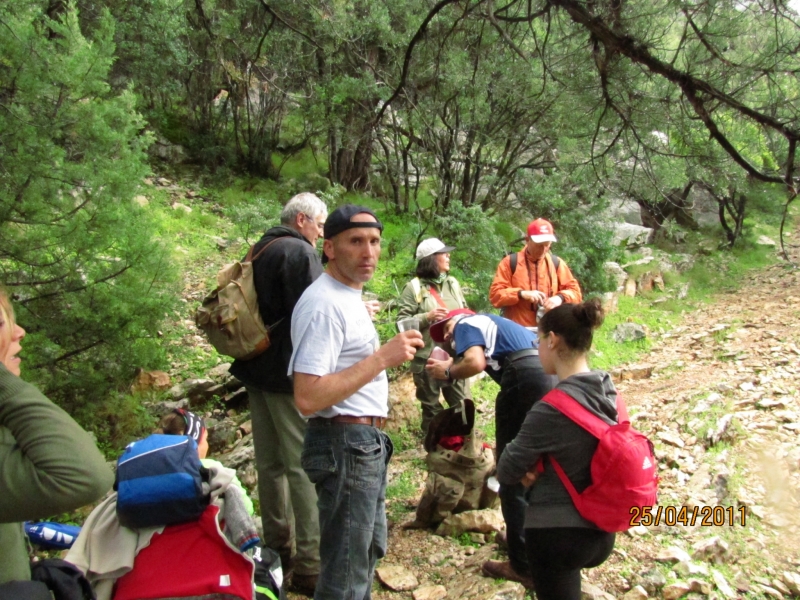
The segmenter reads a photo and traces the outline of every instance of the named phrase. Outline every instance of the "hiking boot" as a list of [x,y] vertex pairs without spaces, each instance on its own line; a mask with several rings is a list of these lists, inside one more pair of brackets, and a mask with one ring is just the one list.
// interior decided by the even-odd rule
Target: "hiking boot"
[[509,561],[496,561],[490,560],[483,563],[482,568],[482,572],[485,576],[497,579],[503,579],[520,583],[527,589],[533,589],[533,582],[531,577],[518,574],[512,567]]
[[294,572],[289,585],[289,590],[309,597],[313,597],[319,576],[318,574],[310,575],[304,575]]

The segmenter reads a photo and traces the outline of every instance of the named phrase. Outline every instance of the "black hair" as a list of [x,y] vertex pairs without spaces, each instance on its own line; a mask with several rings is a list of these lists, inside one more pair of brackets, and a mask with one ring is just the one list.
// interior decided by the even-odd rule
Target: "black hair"
[[417,262],[416,271],[416,276],[422,279],[435,279],[439,277],[440,273],[436,253],[422,258]]
[[594,330],[602,324],[604,319],[604,312],[600,302],[596,297],[579,304],[563,304],[545,313],[538,323],[538,329],[540,333],[546,335],[552,332],[560,336],[564,341],[569,350],[586,353],[591,348]]

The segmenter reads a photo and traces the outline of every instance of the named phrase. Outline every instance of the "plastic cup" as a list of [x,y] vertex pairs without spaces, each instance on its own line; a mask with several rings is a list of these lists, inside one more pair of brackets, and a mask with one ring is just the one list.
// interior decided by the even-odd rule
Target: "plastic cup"
[[450,357],[448,353],[443,348],[436,346],[432,351],[430,357],[435,360],[442,361],[448,360]]
[[397,326],[399,331],[402,332],[410,330],[420,330],[420,324],[419,319],[415,317],[408,318],[398,321]]

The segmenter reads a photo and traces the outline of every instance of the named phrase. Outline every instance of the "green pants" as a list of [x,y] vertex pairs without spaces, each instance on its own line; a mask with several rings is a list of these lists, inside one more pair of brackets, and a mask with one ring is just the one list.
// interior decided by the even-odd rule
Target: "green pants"
[[266,392],[248,387],[258,482],[258,490],[263,533],[263,543],[280,554],[283,561],[293,556],[294,572],[304,575],[317,575],[320,569],[319,548],[320,538],[316,491],[302,467],[300,461],[306,428],[306,422],[296,409],[293,396],[289,394]]
[[[440,390],[434,379],[424,370],[418,373],[413,373],[413,377],[416,388],[416,397],[420,401],[422,409],[422,416],[421,429],[423,436],[427,433],[428,427],[432,420],[443,408],[440,402]],[[441,392],[450,407],[460,404],[463,399],[471,399],[469,386],[466,380],[456,380],[450,386],[442,387]]]

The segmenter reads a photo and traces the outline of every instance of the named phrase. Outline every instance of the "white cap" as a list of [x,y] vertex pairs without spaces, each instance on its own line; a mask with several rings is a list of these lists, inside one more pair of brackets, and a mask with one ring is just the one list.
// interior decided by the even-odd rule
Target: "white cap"
[[450,252],[455,249],[455,247],[447,246],[437,238],[429,238],[422,241],[418,246],[416,250],[416,261],[434,254]]

